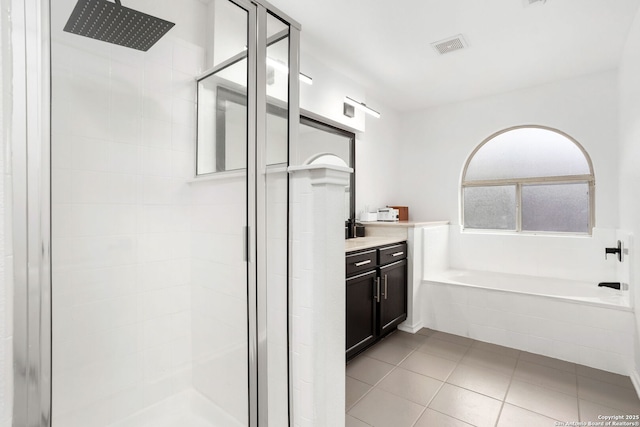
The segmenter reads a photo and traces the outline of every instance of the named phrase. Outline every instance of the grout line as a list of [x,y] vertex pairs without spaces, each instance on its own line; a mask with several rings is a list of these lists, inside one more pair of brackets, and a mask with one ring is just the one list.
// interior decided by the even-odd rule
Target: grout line
[[506,399],[509,393],[513,380],[515,376],[515,372],[522,355],[522,351],[521,350],[516,359],[516,363],[511,374],[511,377],[508,385],[502,400],[501,403],[500,409],[494,426],[496,426],[497,427],[501,417],[504,407],[506,403]]

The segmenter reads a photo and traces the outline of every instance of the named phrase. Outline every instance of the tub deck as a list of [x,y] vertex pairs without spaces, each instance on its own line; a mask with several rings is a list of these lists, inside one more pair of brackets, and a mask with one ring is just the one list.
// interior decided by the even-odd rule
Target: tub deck
[[450,269],[435,274],[431,274],[424,280],[426,282],[465,286],[477,288],[557,299],[575,303],[591,305],[628,311],[633,311],[629,290],[619,290],[597,286],[599,282],[606,281],[606,278],[597,279],[592,282],[578,281],[565,279],[546,277],[479,271]]

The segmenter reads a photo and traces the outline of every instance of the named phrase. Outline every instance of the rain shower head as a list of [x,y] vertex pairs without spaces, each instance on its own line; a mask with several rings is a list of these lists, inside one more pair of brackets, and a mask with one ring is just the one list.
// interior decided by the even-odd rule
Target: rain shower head
[[139,50],[146,51],[171,29],[176,24],[123,6],[119,0],[114,3],[106,0],[78,0],[76,5],[63,31]]

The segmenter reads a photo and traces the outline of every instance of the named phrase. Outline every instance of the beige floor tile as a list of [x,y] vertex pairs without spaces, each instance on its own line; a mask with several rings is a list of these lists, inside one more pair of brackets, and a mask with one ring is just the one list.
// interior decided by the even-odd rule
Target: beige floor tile
[[398,330],[384,338],[380,343],[387,343],[389,342],[407,347],[414,349],[420,347],[426,340],[427,336],[419,334],[412,334],[402,331]]
[[461,363],[488,368],[510,376],[512,374],[517,362],[517,358],[492,352],[477,348],[471,347],[462,360]]
[[456,361],[460,361],[468,350],[469,346],[454,343],[450,341],[443,340],[433,337],[428,337],[425,343],[416,350],[418,351],[432,354]]
[[576,371],[576,364],[574,363],[561,360],[537,354],[525,352],[521,352],[520,359],[529,362],[534,363],[553,368],[573,373],[577,372]]
[[634,414],[640,414],[640,401],[635,390],[586,377],[578,376],[578,396],[582,399],[601,404],[612,408],[616,408]]
[[472,347],[477,348],[484,350],[489,351],[508,356],[517,358],[521,352],[520,350],[499,345],[480,341],[477,341],[472,344]]
[[348,376],[346,377],[345,409],[349,409],[361,398],[370,390],[372,386],[356,379]]
[[392,341],[385,340],[367,350],[363,355],[391,364],[396,365],[406,358],[415,349]]
[[505,396],[511,380],[511,377],[487,368],[471,365],[459,364],[454,370],[452,374],[448,377],[447,382],[451,384],[483,394],[496,399],[503,400]]
[[[497,426],[498,427],[552,427],[556,425],[556,422],[561,420],[557,420],[509,404],[505,404],[502,409]],[[563,421],[578,421],[576,420],[562,420]]]
[[576,374],[537,364],[529,362],[523,360],[519,360],[514,373],[514,378],[530,383],[552,389],[569,395],[577,396],[577,378]]
[[414,427],[471,427],[472,425],[446,415],[428,408],[427,408]]
[[440,380],[444,382],[456,366],[456,362],[437,356],[426,353],[418,352],[412,352],[399,366],[408,370]]
[[627,413],[619,409],[614,408],[597,403],[591,402],[583,399],[579,399],[579,407],[580,421],[587,422],[598,422],[603,420],[599,418],[599,416],[616,415],[635,415],[638,413],[630,414],[632,413]]
[[440,381],[399,367],[395,369],[380,382],[377,387],[423,406],[427,406],[432,399],[443,384],[444,383]]
[[425,408],[422,406],[382,390],[376,388],[370,392],[353,407],[349,412],[349,414],[375,427],[409,427],[413,425],[422,413]]
[[420,335],[428,336],[432,335],[435,331],[432,330],[428,328],[423,328],[416,333]]
[[438,393],[428,407],[462,421],[467,422],[479,427],[489,426],[493,427],[497,421],[502,402],[484,395],[477,393],[449,384],[445,384]]
[[462,345],[471,346],[474,342],[474,340],[470,338],[456,335],[443,332],[439,331],[434,331],[434,333],[430,335],[435,338],[451,342]]
[[370,425],[358,419],[347,414],[345,420],[345,427],[370,427]]
[[364,356],[359,356],[352,361],[346,368],[346,375],[368,384],[374,385],[379,381],[393,369],[395,366],[381,361]]
[[633,383],[629,377],[593,368],[581,365],[577,365],[577,373],[578,375],[587,377],[604,382],[610,383],[616,385],[627,388],[634,389]]
[[577,398],[557,391],[518,380],[513,379],[505,401],[514,405],[546,416],[554,419],[566,421],[574,421],[578,420],[578,411]]

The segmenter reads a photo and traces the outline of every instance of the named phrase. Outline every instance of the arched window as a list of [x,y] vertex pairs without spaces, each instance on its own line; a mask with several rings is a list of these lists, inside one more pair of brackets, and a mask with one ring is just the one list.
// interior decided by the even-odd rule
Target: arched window
[[590,234],[594,224],[594,177],[592,163],[587,153],[577,141],[557,130],[539,126],[522,126],[501,131],[489,137],[476,148],[467,161],[462,178],[462,223],[465,229],[525,232],[575,233]]

